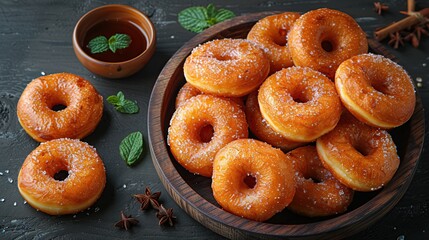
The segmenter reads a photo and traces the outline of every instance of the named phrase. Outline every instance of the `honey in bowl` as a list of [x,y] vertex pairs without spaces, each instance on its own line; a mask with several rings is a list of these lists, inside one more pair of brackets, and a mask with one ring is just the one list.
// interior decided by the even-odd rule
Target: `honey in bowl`
[[[85,35],[82,48],[86,54],[98,60],[106,62],[121,62],[126,61],[132,59],[136,57],[146,50],[147,46],[147,37],[142,29],[131,21],[126,21],[115,19],[108,19],[100,22],[96,24],[89,29]],[[129,36],[131,40],[129,46],[121,49],[117,49],[114,53],[109,49],[106,51],[99,53],[91,53],[91,50],[88,46],[89,42],[93,39],[100,36],[104,36],[108,39],[115,34],[125,34]]]

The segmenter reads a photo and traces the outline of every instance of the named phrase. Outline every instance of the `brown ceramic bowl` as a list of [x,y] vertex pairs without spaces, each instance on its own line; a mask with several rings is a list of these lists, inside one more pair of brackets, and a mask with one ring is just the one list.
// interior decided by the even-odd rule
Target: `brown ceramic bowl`
[[[155,51],[156,43],[156,31],[152,23],[148,17],[138,10],[129,6],[123,5],[113,4],[103,6],[93,9],[80,18],[74,29],[73,36],[73,45],[74,51],[78,59],[87,69],[95,74],[108,78],[123,78],[131,75],[142,69],[152,56]],[[95,58],[89,54],[84,50],[84,38],[90,29],[103,21],[108,21],[111,20],[119,20],[127,22],[132,22],[143,34],[146,39],[146,48],[137,56],[124,61],[102,61]]]
[[[190,173],[174,160],[167,144],[167,137],[170,120],[175,110],[174,105],[176,95],[185,82],[183,67],[186,58],[197,45],[214,39],[229,38],[245,38],[253,25],[260,19],[279,12],[263,12],[240,16],[218,24],[197,35],[181,47],[168,62],[160,74],[154,86],[148,107],[148,139],[153,163],[162,182],[170,195],[190,216],[208,228],[219,234],[232,239],[297,239],[301,240],[316,239],[342,239],[365,229],[387,214],[398,202],[406,191],[413,177],[422,150],[425,130],[423,104],[418,94],[415,110],[411,119],[405,124],[390,131],[396,144],[401,163],[393,179],[382,189],[372,192],[356,192],[352,203],[346,212],[339,215],[327,217],[308,218],[297,215],[286,209],[265,222],[256,222],[239,217],[223,210],[214,199],[211,188],[211,179]],[[374,40],[369,39],[370,51],[391,58],[395,58],[381,44]]]

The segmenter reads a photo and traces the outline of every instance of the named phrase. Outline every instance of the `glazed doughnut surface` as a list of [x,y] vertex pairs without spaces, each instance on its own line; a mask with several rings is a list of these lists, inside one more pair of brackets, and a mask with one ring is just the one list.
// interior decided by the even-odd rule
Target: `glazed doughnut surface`
[[[248,137],[248,129],[245,114],[239,105],[233,101],[209,95],[198,95],[190,99],[184,104],[176,110],[172,117],[168,131],[168,141],[172,154],[179,163],[189,171],[193,173],[208,177],[212,175],[214,158],[217,152],[228,143],[236,139]],[[213,127],[213,136],[205,142],[201,135],[203,129],[206,129],[207,125]]]
[[310,67],[323,73],[331,79],[334,79],[336,69],[342,62],[351,57],[360,54],[367,53],[368,49],[368,45],[365,33],[351,16],[337,10],[322,8],[305,13],[296,21],[289,34],[288,42],[290,51],[293,61],[296,66],[301,66]]
[[[56,139],[47,142],[41,143],[39,147],[32,151],[25,160],[18,175],[18,188],[21,194],[28,203],[36,209],[52,215],[72,214],[84,210],[93,204],[100,196],[105,186],[106,178],[104,165],[94,148],[87,144],[76,139]],[[61,181],[55,179],[55,175],[61,171],[67,171],[68,175],[65,179]]]
[[335,83],[337,91],[344,105],[355,117],[369,125],[386,129],[400,126],[409,120],[413,114],[416,101],[415,92],[411,79],[403,68],[391,60],[380,55],[368,54],[363,54],[349,59],[342,63],[338,69],[335,78]]
[[279,71],[267,78],[265,82],[260,87],[258,95],[258,100],[263,118],[268,121],[272,128],[290,140],[300,142],[311,142],[333,129],[339,120],[342,109],[341,102],[336,92],[334,84],[325,76],[319,72],[309,68],[297,67],[291,67]]
[[[39,77],[30,82],[24,90],[18,102],[17,111],[18,119],[21,125],[30,136],[37,141],[42,142],[59,138],[73,138],[80,139],[93,132],[102,117],[103,109],[103,99],[90,82],[76,75],[68,73],[59,73]],[[53,110],[57,105],[62,105],[66,108],[58,111]]]
[[287,208],[301,215],[312,217],[335,215],[346,211],[353,198],[353,191],[342,184],[325,168],[323,166],[318,156],[316,147],[312,146],[305,146],[293,150],[285,154],[292,160],[296,173],[297,189],[292,203]]
[[285,151],[288,151],[304,144],[305,143],[292,141],[288,139],[281,134],[275,131],[268,123],[263,117],[259,108],[258,97],[258,92],[256,91],[248,95],[246,100],[245,111],[248,124],[251,131],[259,140],[266,142],[275,147],[280,148]]
[[216,200],[225,210],[234,214],[240,216],[257,221],[263,221],[267,220],[277,213],[281,211],[291,202],[295,192],[295,185],[294,172],[292,164],[281,150],[274,148],[268,144],[254,139],[240,139],[232,142],[227,145],[218,152],[214,161],[212,184],[213,194]]
[[270,65],[269,60],[263,51],[255,43],[242,39],[217,39],[205,43],[193,49],[191,55],[186,58],[183,69],[186,80],[195,87],[206,93],[226,97],[241,97],[257,89],[267,76],[270,70]]
[[272,73],[287,67],[293,66],[293,62],[290,53],[287,41],[287,35],[295,22],[300,16],[300,14],[295,12],[286,12],[280,14],[272,15],[259,20],[251,29],[248,34],[247,39],[259,44],[268,56],[270,60],[270,68]]
[[340,121],[334,130],[317,139],[317,151],[324,166],[343,184],[357,191],[373,191],[382,187],[391,180],[399,166],[400,160],[396,151],[396,147],[389,133],[384,130],[366,125],[355,118],[349,112],[345,112],[342,116]]

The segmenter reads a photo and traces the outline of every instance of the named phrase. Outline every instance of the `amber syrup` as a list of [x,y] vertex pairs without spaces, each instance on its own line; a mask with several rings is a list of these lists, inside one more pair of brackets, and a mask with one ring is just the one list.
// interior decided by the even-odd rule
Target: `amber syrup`
[[[129,60],[134,58],[144,52],[147,47],[147,38],[143,30],[134,23],[130,21],[116,20],[105,20],[98,23],[89,29],[84,38],[84,44],[82,48],[88,55],[98,60],[108,62],[121,62]],[[94,55],[88,47],[88,43],[94,38],[100,36],[105,36],[108,40],[112,35],[119,34],[126,34],[130,36],[131,40],[130,44],[127,48],[121,49],[117,49],[114,54],[110,49],[102,53],[95,53]]]

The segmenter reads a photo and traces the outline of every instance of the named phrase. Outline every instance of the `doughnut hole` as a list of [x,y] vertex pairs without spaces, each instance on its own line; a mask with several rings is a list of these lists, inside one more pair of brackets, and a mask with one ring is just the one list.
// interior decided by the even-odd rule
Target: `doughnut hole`
[[243,181],[245,184],[249,189],[253,189],[257,183],[257,179],[256,178],[253,174],[249,173],[247,173],[243,180]]
[[300,90],[299,88],[291,93],[291,96],[294,102],[299,103],[305,103],[311,100],[309,95],[305,92]]
[[56,112],[63,110],[67,108],[68,107],[62,104],[55,104],[52,108],[51,106],[51,110],[55,111]]
[[57,173],[55,173],[53,178],[58,181],[63,181],[68,177],[69,173],[67,170],[62,170],[58,171]]
[[68,98],[67,96],[53,95],[51,96],[47,96],[46,99],[46,103],[49,109],[55,112],[59,112],[67,108],[68,104]]
[[273,42],[279,46],[286,46],[287,42],[287,38],[288,30],[282,28],[278,30],[277,34],[274,34],[272,37]]
[[338,42],[334,39],[340,36],[335,36],[338,34],[334,32],[332,32],[336,30],[334,29],[330,29],[329,31],[322,33],[321,37],[320,38],[320,45],[323,50],[328,53],[333,52],[338,49]]
[[324,40],[321,42],[321,46],[324,51],[328,52],[332,52],[334,50],[334,46],[332,42],[328,40]]
[[364,136],[363,137],[352,139],[351,144],[353,148],[363,156],[367,156],[371,155],[371,154],[375,148],[375,146],[372,146],[371,141],[372,143],[371,138]]
[[387,82],[382,80],[383,79],[377,79],[379,78],[372,77],[370,81],[370,84],[372,88],[376,91],[386,95],[388,95],[390,94]]
[[229,54],[221,53],[223,54],[219,54],[214,56],[217,60],[222,61],[236,60],[235,59],[237,58],[234,56]]
[[48,166],[47,164],[45,170],[47,175],[57,181],[64,181],[68,178],[69,174],[69,170],[68,166],[66,162],[62,160],[58,160],[56,161],[51,161]]
[[207,143],[211,141],[214,135],[214,129],[212,125],[211,124],[207,124],[202,126],[199,131],[199,140],[204,143]]

